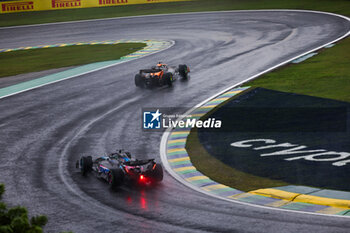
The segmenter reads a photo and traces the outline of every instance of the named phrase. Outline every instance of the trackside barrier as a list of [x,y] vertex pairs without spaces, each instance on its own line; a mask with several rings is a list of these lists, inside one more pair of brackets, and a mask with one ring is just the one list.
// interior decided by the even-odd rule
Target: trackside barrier
[[158,3],[165,2],[169,2],[190,1],[188,0],[14,0],[10,1],[0,2],[0,13],[7,13],[24,12],[33,11],[56,10],[69,9],[86,8],[95,7],[118,6],[140,4]]

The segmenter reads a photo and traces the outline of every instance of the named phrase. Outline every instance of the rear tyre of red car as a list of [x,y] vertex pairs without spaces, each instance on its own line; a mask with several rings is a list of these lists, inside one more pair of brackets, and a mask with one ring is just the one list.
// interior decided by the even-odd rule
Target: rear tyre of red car
[[164,74],[164,80],[165,84],[169,86],[170,88],[172,85],[173,81],[173,77],[171,73],[168,73]]
[[159,182],[161,182],[163,179],[163,170],[162,165],[158,164],[156,164],[156,166],[153,170],[151,175],[154,181]]
[[144,85],[142,77],[140,74],[136,74],[135,77],[135,85],[138,87],[143,87]]
[[118,187],[118,186],[122,185],[124,179],[124,175],[123,171],[119,168],[115,168],[117,169],[111,169],[109,174],[109,178],[108,182],[112,188]]
[[188,79],[188,77],[189,69],[187,65],[183,64],[184,65],[179,65],[179,68],[178,68],[180,76],[184,79]]
[[92,170],[92,164],[93,166],[92,157],[90,156],[83,156],[82,158],[81,156],[80,163],[80,169],[83,176],[84,176],[89,172]]

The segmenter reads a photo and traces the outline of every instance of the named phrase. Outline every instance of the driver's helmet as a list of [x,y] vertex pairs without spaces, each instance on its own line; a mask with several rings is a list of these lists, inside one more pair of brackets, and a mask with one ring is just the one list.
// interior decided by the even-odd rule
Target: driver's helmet
[[166,68],[167,65],[160,62],[157,64],[157,68],[162,69],[162,68]]

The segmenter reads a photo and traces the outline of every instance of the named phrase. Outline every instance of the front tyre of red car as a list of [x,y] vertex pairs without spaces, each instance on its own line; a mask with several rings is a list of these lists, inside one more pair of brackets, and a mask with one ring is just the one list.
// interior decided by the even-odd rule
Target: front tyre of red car
[[180,65],[179,65],[178,69],[179,73],[183,80],[187,80],[188,79],[190,70],[188,66],[184,64]]
[[111,188],[115,188],[121,185],[123,185],[122,184],[124,180],[124,175],[123,171],[119,168],[115,168],[117,169],[111,169],[108,176],[108,182]]

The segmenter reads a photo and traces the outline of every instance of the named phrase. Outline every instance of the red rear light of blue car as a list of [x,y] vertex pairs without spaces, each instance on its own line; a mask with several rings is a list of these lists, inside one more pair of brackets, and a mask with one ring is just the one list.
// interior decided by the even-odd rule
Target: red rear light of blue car
[[140,175],[140,181],[144,181],[145,179],[144,175]]

